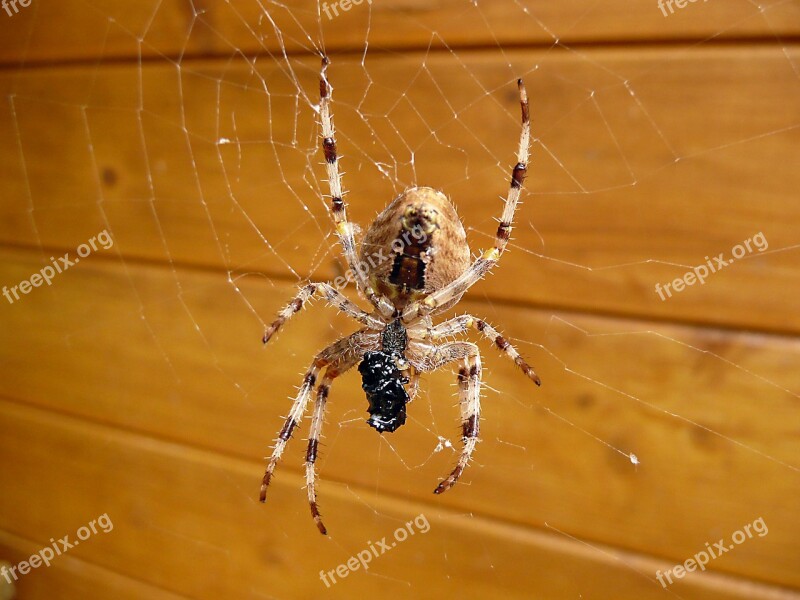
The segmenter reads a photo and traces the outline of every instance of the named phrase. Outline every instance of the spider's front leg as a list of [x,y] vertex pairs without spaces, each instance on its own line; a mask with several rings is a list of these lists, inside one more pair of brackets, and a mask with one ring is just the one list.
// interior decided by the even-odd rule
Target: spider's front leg
[[512,170],[508,194],[505,201],[501,218],[495,236],[494,246],[484,252],[462,274],[447,285],[431,293],[422,300],[411,303],[403,310],[402,318],[404,323],[409,324],[420,315],[429,315],[455,298],[459,297],[484,276],[496,265],[507,246],[511,233],[514,215],[519,202],[522,185],[527,173],[531,130],[528,97],[523,81],[519,78],[518,82],[522,125],[517,153],[517,162]]
[[351,273],[353,273],[357,287],[372,304],[385,316],[392,316],[394,309],[393,305],[375,290],[359,265],[354,237],[354,230],[347,218],[342,179],[338,164],[339,159],[337,149],[331,104],[332,88],[325,74],[330,61],[323,55],[320,75],[320,106],[319,110],[323,149],[330,192],[330,210],[336,226],[336,232]]
[[461,411],[462,429],[462,450],[456,465],[447,478],[440,482],[433,493],[440,494],[451,488],[460,477],[467,465],[478,441],[480,412],[481,359],[478,347],[470,342],[450,342],[434,348],[430,361],[426,361],[430,369],[425,370],[433,370],[449,362],[460,360],[462,364],[458,373],[459,402]]

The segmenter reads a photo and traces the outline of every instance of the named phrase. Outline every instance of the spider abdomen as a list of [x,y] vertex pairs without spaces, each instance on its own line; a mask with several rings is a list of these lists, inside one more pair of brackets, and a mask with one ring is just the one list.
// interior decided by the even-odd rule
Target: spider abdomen
[[366,394],[369,404],[368,411],[370,415],[367,423],[381,433],[385,431],[392,432],[405,423],[406,417],[406,405],[410,399],[404,387],[408,380],[397,367],[397,362],[402,356],[392,352],[374,351],[365,353],[359,368],[362,378],[362,387]]
[[465,231],[453,205],[443,193],[428,187],[411,187],[394,199],[375,219],[362,240],[359,257],[356,252],[355,228],[347,219],[331,111],[331,88],[325,75],[329,60],[323,55],[320,77],[320,99],[319,110],[323,149],[330,194],[330,209],[348,268],[347,280],[356,282],[358,292],[375,307],[371,314],[362,310],[336,288],[327,283],[306,283],[266,330],[262,341],[266,342],[312,297],[319,296],[360,323],[364,328],[329,345],[316,356],[306,375],[278,436],[263,476],[259,499],[264,503],[273,472],[306,408],[320,374],[306,457],[306,480],[310,510],[320,532],[327,534],[316,502],[315,467],[328,393],[332,381],[358,363],[370,415],[367,423],[381,433],[394,431],[406,422],[406,406],[418,392],[419,375],[455,361],[461,362],[458,381],[462,426],[462,445],[457,464],[433,492],[439,494],[451,488],[460,478],[478,442],[480,413],[481,361],[477,344],[446,339],[473,329],[490,339],[538,386],[538,376],[506,339],[485,321],[467,314],[433,325],[432,316],[454,306],[466,291],[490,271],[507,247],[529,157],[531,129],[527,94],[522,79],[517,80],[522,121],[517,157],[493,246],[472,261]]

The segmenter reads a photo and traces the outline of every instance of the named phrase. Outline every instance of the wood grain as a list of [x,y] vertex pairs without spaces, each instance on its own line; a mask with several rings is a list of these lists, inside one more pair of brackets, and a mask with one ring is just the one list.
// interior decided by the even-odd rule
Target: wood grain
[[[18,598],[32,599],[56,597],[60,599],[117,598],[121,600],[134,600],[142,598],[151,598],[155,600],[178,600],[184,597],[142,582],[136,573],[128,577],[78,558],[74,555],[64,554],[51,562],[49,567],[41,566],[14,582]],[[0,551],[15,567],[20,561],[25,561],[48,545],[47,535],[35,543],[4,531],[0,531]],[[3,579],[0,583],[0,588],[7,582]],[[58,532],[62,535],[67,532]]]
[[[528,182],[509,253],[489,281],[474,288],[477,294],[526,304],[793,333],[800,332],[795,299],[800,292],[797,239],[800,210],[793,191],[800,187],[800,173],[791,160],[800,139],[796,94],[798,77],[790,61],[800,60],[795,49],[742,47],[738,48],[628,52],[614,50],[592,51],[585,57],[562,53],[508,52],[509,69],[488,53],[472,53],[457,64],[448,56],[429,57],[421,70],[418,56],[376,58],[365,72],[357,60],[343,59],[331,67],[337,127],[352,220],[363,225],[408,184],[439,187],[453,199],[469,229],[473,251],[490,244],[519,130],[513,76],[527,73],[537,137]],[[271,276],[331,278],[340,268],[326,210],[314,113],[297,89],[315,97],[317,61],[298,62],[297,80],[286,76],[274,62],[258,62],[256,71],[235,62],[185,62],[181,70],[162,65],[54,69],[17,73],[0,81],[0,123],[13,134],[0,139],[5,160],[0,164],[5,202],[0,209],[0,241],[67,251],[107,227],[125,256],[222,269],[233,275],[261,270]],[[766,253],[757,252],[664,302],[655,291],[711,257],[729,256],[733,247],[761,232],[770,246]]]
[[197,57],[292,53],[318,53],[323,44],[327,51],[362,51],[367,40],[371,49],[452,49],[460,46],[501,48],[522,44],[564,45],[609,42],[695,41],[758,38],[781,42],[800,33],[800,11],[793,1],[765,0],[756,5],[746,0],[692,4],[672,12],[659,9],[656,0],[613,0],[590,4],[582,0],[531,0],[524,3],[508,0],[477,4],[463,0],[384,0],[352,6],[349,11],[324,11],[324,5],[338,6],[339,2],[295,1],[288,5],[250,0],[227,2],[192,3],[181,0],[84,0],[78,4],[54,0],[38,0],[30,10],[24,9],[12,17],[0,12],[0,61],[10,64],[77,60]]
[[[276,496],[266,507],[253,500],[251,470],[259,465],[254,461],[246,462],[78,420],[0,401],[0,449],[16,459],[0,463],[0,478],[16,482],[0,498],[0,524],[4,529],[24,530],[44,545],[54,535],[63,536],[104,513],[114,525],[108,533],[100,532],[55,560],[52,569],[58,571],[88,562],[86,575],[109,570],[136,581],[139,592],[152,585],[194,598],[252,598],[381,595],[394,598],[419,598],[421,585],[426,597],[484,598],[497,594],[513,598],[570,598],[590,589],[617,598],[662,598],[666,593],[652,574],[665,563],[592,544],[587,545],[553,534],[539,533],[423,505],[386,498],[357,487],[329,486],[328,513],[349,515],[332,539],[322,538],[308,523],[306,511],[289,499],[289,491],[300,486],[300,477],[286,475],[276,483]],[[702,574],[675,584],[674,592],[688,599],[798,598],[798,594],[767,586]],[[332,570],[381,538],[395,545],[369,563],[369,571],[355,570],[326,589],[318,573]],[[19,589],[31,590],[30,598],[45,597],[56,589],[60,576],[36,570],[23,578]],[[80,596],[74,593],[80,579],[72,576],[62,597],[103,598],[103,580]],[[394,531],[411,520],[413,532],[404,542],[392,542]],[[4,548],[10,535],[2,534]]]
[[[656,0],[492,0],[368,0],[328,20],[325,2],[138,0],[38,0],[12,17],[0,10],[0,287],[5,292],[106,229],[114,241],[12,303],[0,297],[0,563],[15,563],[106,512],[115,525],[17,582],[19,598],[272,598],[351,597],[800,599],[800,513],[795,509],[800,488],[800,346],[797,146],[800,141],[800,4],[791,0],[691,2],[664,17]],[[263,505],[256,502],[264,461],[306,367],[318,350],[354,329],[354,324],[318,302],[307,308],[264,348],[261,333],[303,279],[332,279],[344,271],[327,212],[316,108],[322,49],[330,55],[337,137],[351,219],[363,228],[388,201],[411,185],[433,185],[455,201],[475,252],[491,244],[520,129],[515,79],[522,75],[530,92],[535,139],[528,179],[509,250],[496,270],[457,307],[488,319],[533,363],[544,384],[538,389],[483,340],[482,441],[458,485],[440,497],[430,493],[456,460],[460,434],[453,368],[425,377],[404,428],[381,437],[365,424],[367,406],[357,373],[346,373],[331,390],[318,465],[320,506],[331,536],[320,537],[308,513],[303,466],[307,418],[290,444]],[[419,514],[431,525],[330,588],[319,577]],[[654,289],[760,233],[769,244],[664,302]],[[769,534],[752,537],[665,590],[655,576],[761,518]]]
[[[800,524],[792,499],[800,491],[797,398],[799,341],[782,338],[664,326],[470,302],[459,305],[497,324],[535,365],[545,384],[539,390],[487,346],[482,442],[462,482],[444,496],[434,497],[430,492],[454,462],[458,435],[452,371],[426,377],[423,394],[410,408],[410,422],[396,435],[380,437],[364,424],[366,405],[357,376],[348,373],[333,387],[320,464],[322,504],[330,531],[344,532],[353,515],[328,503],[334,490],[354,486],[389,496],[527,527],[551,527],[572,536],[681,562],[712,542],[761,517],[770,527],[769,535],[746,543],[713,564],[712,569],[793,587],[800,584],[795,562]],[[300,315],[264,350],[259,341],[265,323],[290,296],[293,286],[252,276],[230,283],[223,274],[123,263],[94,255],[65,273],[49,288],[37,288],[16,304],[3,307],[0,350],[6,373],[0,392],[8,398],[159,438],[246,459],[252,464],[239,493],[249,498],[260,478],[260,458],[274,438],[304,369],[315,352],[353,327],[319,305]],[[40,268],[35,254],[5,251],[2,255],[2,281],[15,281]],[[271,490],[271,500],[304,516],[303,528],[314,531],[299,484]],[[298,473],[305,447],[299,432],[278,470],[278,479]],[[97,449],[74,458],[78,466]]]

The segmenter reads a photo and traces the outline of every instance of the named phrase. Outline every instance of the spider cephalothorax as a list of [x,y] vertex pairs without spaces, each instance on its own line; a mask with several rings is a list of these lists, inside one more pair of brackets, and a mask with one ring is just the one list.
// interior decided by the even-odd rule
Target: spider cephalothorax
[[262,481],[260,498],[263,503],[275,466],[304,414],[313,391],[317,387],[306,456],[307,491],[311,513],[321,533],[326,533],[317,505],[315,464],[330,384],[335,378],[358,365],[368,402],[368,424],[380,432],[392,432],[405,423],[407,406],[417,393],[419,373],[430,372],[452,362],[459,363],[458,384],[462,421],[462,449],[453,471],[434,490],[438,495],[454,485],[467,465],[479,437],[481,362],[477,344],[450,339],[472,330],[495,343],[538,386],[539,378],[511,344],[484,320],[465,314],[434,325],[431,318],[456,304],[464,293],[497,263],[509,241],[513,219],[527,167],[530,138],[530,126],[527,96],[522,80],[518,80],[522,118],[522,131],[508,191],[493,246],[472,261],[464,228],[448,198],[440,192],[428,187],[411,187],[390,203],[377,217],[364,236],[358,256],[352,225],[347,221],[330,107],[330,87],[325,74],[329,62],[323,57],[319,109],[323,148],[331,194],[330,207],[343,253],[360,294],[372,305],[372,312],[365,312],[328,283],[307,283],[264,332],[264,344],[313,296],[319,295],[362,325],[360,330],[331,344],[314,357],[277,439]]

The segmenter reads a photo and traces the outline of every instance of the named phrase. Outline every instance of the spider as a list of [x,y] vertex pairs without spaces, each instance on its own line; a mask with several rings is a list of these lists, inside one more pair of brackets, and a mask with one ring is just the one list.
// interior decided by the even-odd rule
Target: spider
[[471,458],[479,436],[481,361],[478,345],[467,341],[444,341],[473,329],[490,340],[537,385],[541,385],[538,376],[512,345],[485,320],[466,314],[433,325],[432,317],[454,306],[471,286],[484,277],[498,261],[509,241],[513,218],[527,169],[530,140],[530,124],[527,94],[522,79],[517,80],[522,119],[522,129],[507,196],[493,246],[473,261],[464,229],[454,207],[444,194],[426,186],[406,189],[379,214],[366,232],[358,256],[352,225],[347,221],[331,109],[331,88],[326,75],[329,60],[323,56],[320,74],[320,113],[322,143],[330,191],[330,208],[343,253],[360,295],[373,306],[370,313],[363,310],[328,283],[306,283],[267,329],[262,340],[266,344],[313,296],[320,296],[363,326],[360,330],[331,344],[314,357],[278,436],[263,478],[259,499],[264,502],[272,475],[289,439],[302,419],[316,385],[316,394],[305,461],[308,499],[312,516],[321,534],[327,534],[317,505],[315,464],[329,390],[334,380],[358,364],[369,405],[367,423],[381,433],[394,431],[406,421],[406,406],[417,393],[420,373],[430,372],[452,362],[459,363],[458,384],[462,426],[462,448],[454,469],[433,491],[439,495],[455,485]]

